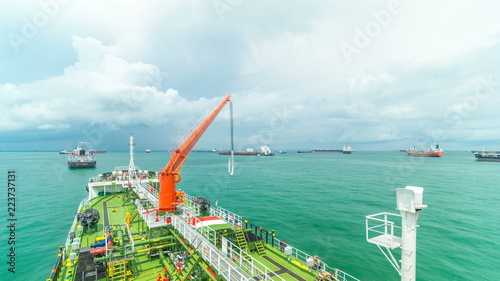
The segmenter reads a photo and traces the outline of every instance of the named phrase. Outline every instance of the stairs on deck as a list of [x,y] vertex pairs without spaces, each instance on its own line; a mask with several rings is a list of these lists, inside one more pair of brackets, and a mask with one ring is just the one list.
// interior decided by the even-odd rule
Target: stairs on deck
[[238,247],[244,251],[244,253],[242,253],[242,255],[248,258],[249,257],[248,252],[249,254],[249,249],[248,245],[244,232],[242,228],[238,228],[234,230],[236,241],[238,245]]
[[266,251],[263,244],[262,245],[262,240],[259,240],[254,243],[258,252],[259,255],[262,256],[266,254]]
[[182,270],[177,276],[178,280],[187,280],[191,279],[189,277],[192,273],[198,263],[201,259],[201,255],[196,252],[190,256],[190,257],[186,262],[186,263],[182,269]]
[[120,260],[122,261],[112,262],[108,263],[109,280],[114,281],[123,281],[127,280],[126,275],[126,270],[127,260]]

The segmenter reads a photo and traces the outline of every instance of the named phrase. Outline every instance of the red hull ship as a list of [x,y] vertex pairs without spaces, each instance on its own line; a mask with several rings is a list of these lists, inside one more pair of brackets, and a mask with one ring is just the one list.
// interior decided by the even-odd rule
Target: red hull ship
[[444,155],[444,153],[442,149],[436,143],[435,147],[431,147],[428,151],[419,151],[414,147],[408,150],[407,153],[408,156],[412,156],[429,157],[440,157]]

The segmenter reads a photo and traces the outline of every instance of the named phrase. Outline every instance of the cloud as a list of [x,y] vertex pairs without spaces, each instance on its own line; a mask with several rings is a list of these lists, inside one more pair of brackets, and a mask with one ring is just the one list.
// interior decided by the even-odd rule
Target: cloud
[[[480,123],[495,122],[500,76],[497,68],[500,28],[495,11],[496,2],[485,1],[480,5],[458,0],[453,6],[429,1],[412,2],[379,0],[338,4],[331,1],[262,3],[232,1],[222,18],[211,2],[187,1],[152,1],[145,4],[126,3],[90,4],[78,1],[64,5],[37,34],[22,46],[18,56],[9,56],[0,67],[4,82],[0,86],[1,95],[0,134],[11,139],[24,139],[75,136],[90,128],[98,128],[109,135],[150,128],[159,143],[176,139],[227,92],[233,92],[236,131],[241,142],[269,142],[284,146],[327,145],[333,148],[348,143],[373,148],[374,142],[387,149],[394,141],[411,142],[418,138],[431,142],[435,140],[453,140],[456,145],[466,137],[486,135],[493,136],[494,129],[485,129]],[[10,21],[0,28],[4,33],[21,31],[20,22]],[[348,61],[340,47],[344,43],[354,45],[358,50]],[[31,17],[39,7],[32,11],[25,7],[14,9],[19,19]],[[206,143],[208,147],[217,147],[222,140],[214,133]],[[368,36],[364,46],[356,45],[357,36]],[[388,18],[385,12],[394,4],[400,5]],[[24,74],[11,80],[14,67]],[[228,112],[222,112],[218,120],[226,122]],[[483,88],[476,96],[477,87]]]
[[110,130],[117,130],[133,126],[157,126],[175,118],[185,118],[204,105],[212,103],[211,99],[203,99],[188,101],[180,96],[176,90],[170,89],[164,91],[158,90],[155,86],[160,72],[156,66],[139,62],[129,62],[116,55],[113,46],[106,46],[94,38],[87,37],[83,38],[75,36],[72,41],[78,60],[72,65],[66,68],[63,75],[44,80],[19,85],[7,84],[1,85],[0,91],[4,97],[2,120],[4,125],[0,129],[0,133],[48,131],[58,132],[63,131],[80,130],[86,126],[95,125],[106,127]]

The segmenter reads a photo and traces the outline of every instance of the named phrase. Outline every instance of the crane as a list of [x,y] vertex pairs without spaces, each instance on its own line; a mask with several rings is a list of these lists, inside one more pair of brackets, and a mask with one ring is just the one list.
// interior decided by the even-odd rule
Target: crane
[[158,176],[160,184],[159,197],[159,203],[158,210],[162,212],[171,212],[175,210],[179,204],[183,202],[183,193],[179,191],[176,191],[176,184],[181,180],[180,169],[182,165],[193,148],[212,122],[227,102],[231,102],[229,93],[223,100],[206,119],[201,122],[200,125],[194,128],[182,144],[173,149],[171,158],[163,170],[159,172]]

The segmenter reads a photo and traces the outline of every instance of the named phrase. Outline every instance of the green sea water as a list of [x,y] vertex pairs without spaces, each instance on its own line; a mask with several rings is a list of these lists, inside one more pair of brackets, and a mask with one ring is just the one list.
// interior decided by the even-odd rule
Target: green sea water
[[[365,238],[365,216],[381,212],[397,213],[395,189],[410,185],[424,187],[424,203],[429,207],[420,212],[417,248],[417,280],[500,280],[500,191],[500,163],[476,162],[471,152],[447,152],[443,158],[427,158],[409,157],[399,152],[357,152],[351,155],[321,153],[299,154],[294,151],[270,157],[236,156],[235,174],[230,177],[227,172],[227,157],[212,153],[191,153],[182,170],[182,181],[178,184],[179,188],[194,196],[203,196],[225,208],[243,216],[251,222],[268,230],[275,230],[277,237],[310,254],[320,256],[323,261],[350,274],[363,281],[373,280],[384,281],[400,280],[399,276],[375,245],[369,244]],[[128,152],[97,154],[97,168],[91,169],[69,170],[66,164],[66,156],[53,152],[0,152],[0,194],[2,201],[0,211],[0,280],[46,280],[56,259],[58,247],[64,243],[78,204],[87,194],[85,187],[89,177],[111,170],[118,165],[128,165]],[[150,154],[138,152],[135,156],[135,163],[145,170],[159,171],[168,161],[167,153],[154,152]],[[9,170],[15,175],[15,195],[7,195]],[[8,197],[15,197],[15,216],[9,216]],[[15,264],[8,264],[12,250],[14,246]],[[8,228],[11,223],[15,223],[15,230]],[[15,266],[15,273],[7,271]],[[8,245],[13,239],[16,245]]]

